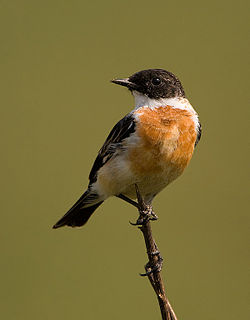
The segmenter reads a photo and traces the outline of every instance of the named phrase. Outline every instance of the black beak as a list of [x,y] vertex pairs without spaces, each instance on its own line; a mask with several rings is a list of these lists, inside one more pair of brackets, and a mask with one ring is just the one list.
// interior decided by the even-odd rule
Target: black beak
[[125,78],[127,79],[117,79],[111,80],[111,82],[119,85],[124,86],[131,90],[136,90],[138,89],[138,85],[136,85],[136,84],[129,81],[129,78]]

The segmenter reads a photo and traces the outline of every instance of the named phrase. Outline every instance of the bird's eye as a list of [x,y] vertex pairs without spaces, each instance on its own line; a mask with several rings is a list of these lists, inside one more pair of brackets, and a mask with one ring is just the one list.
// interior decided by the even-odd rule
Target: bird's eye
[[152,80],[152,84],[155,85],[159,85],[161,83],[161,79],[159,78],[153,78]]

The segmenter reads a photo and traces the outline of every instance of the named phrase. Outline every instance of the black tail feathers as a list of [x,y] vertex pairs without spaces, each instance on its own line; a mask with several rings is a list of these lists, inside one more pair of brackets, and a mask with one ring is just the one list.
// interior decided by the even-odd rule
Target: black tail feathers
[[[98,202],[91,206],[84,207],[85,204],[90,202],[89,198],[94,196],[89,194],[89,191],[86,191],[81,197],[67,213],[52,227],[56,229],[63,226],[78,227],[83,226],[88,220],[93,213],[103,202],[103,201]],[[95,202],[97,201],[92,201]]]

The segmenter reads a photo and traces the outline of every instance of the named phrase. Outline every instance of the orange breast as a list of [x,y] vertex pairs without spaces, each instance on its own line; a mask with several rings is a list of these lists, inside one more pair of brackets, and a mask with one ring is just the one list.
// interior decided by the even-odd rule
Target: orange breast
[[138,174],[155,174],[163,172],[167,172],[169,182],[181,174],[191,159],[197,134],[195,129],[195,125],[191,113],[187,110],[175,109],[169,106],[152,109],[148,108],[140,108],[135,113],[139,118],[137,125],[137,132],[140,138],[140,143],[132,149],[129,156],[131,161],[131,169]]

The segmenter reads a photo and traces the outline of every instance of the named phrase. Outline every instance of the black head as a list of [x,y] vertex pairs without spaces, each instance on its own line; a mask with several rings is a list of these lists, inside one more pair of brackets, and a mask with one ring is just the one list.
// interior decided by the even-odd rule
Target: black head
[[176,76],[172,73],[162,69],[147,69],[149,70],[144,70],[136,73],[126,79],[120,79],[112,80],[112,82],[120,85],[125,86],[132,91],[137,91],[147,96],[152,99],[170,98],[177,97],[185,97],[185,93],[181,83]]

